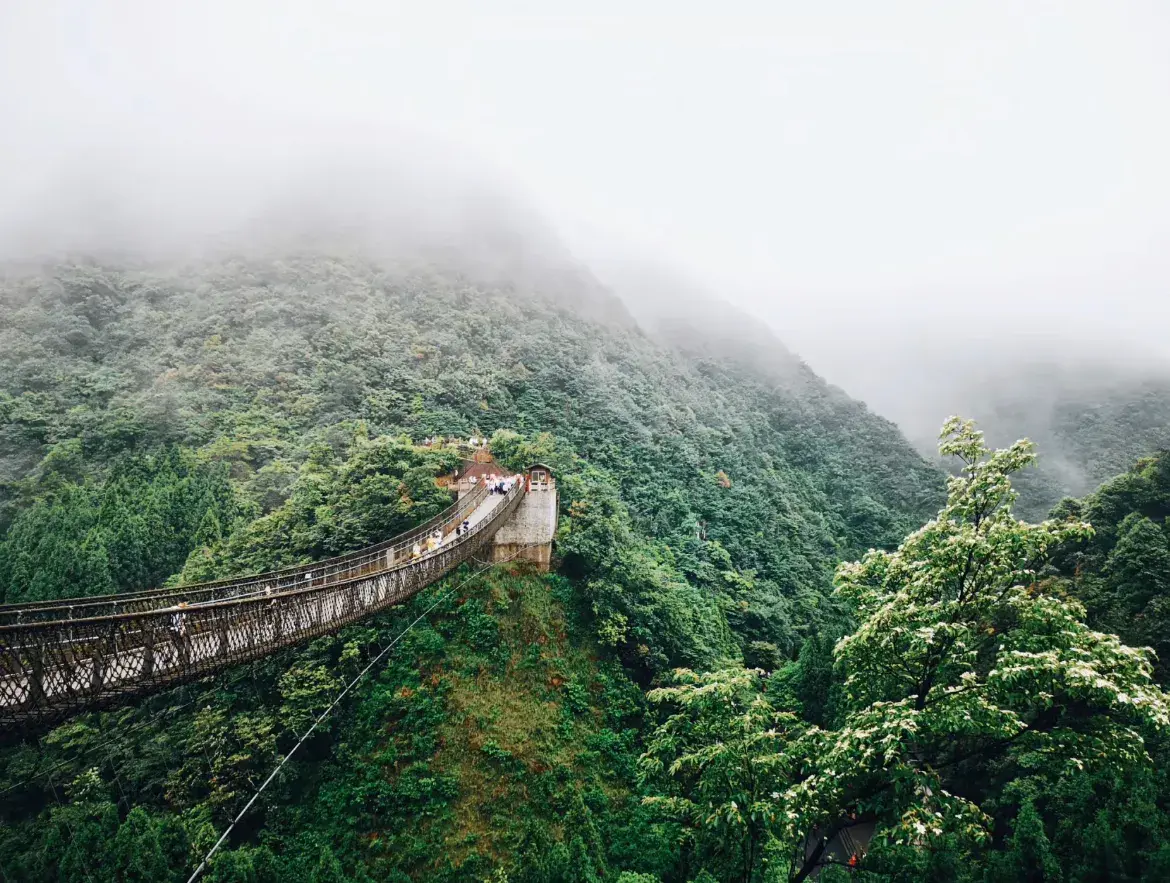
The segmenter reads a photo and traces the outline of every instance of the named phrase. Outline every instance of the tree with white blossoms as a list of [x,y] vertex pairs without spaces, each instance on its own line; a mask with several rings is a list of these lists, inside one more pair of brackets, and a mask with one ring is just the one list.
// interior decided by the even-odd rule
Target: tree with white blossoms
[[[845,679],[838,728],[786,725],[787,737],[752,764],[761,781],[753,791],[767,795],[766,849],[757,871],[770,879],[802,881],[842,856],[831,844],[850,831],[876,830],[863,866],[877,870],[926,861],[934,848],[969,850],[990,839],[990,820],[982,805],[995,793],[986,773],[993,768],[999,781],[1024,774],[1057,777],[1150,765],[1144,737],[1170,729],[1167,698],[1152,681],[1151,651],[1124,646],[1117,637],[1089,629],[1080,603],[1049,591],[1036,575],[1055,547],[1092,532],[1081,522],[1022,523],[1012,516],[1011,474],[1034,461],[1033,445],[1026,440],[992,453],[972,423],[952,417],[943,428],[940,452],[959,458],[962,473],[948,480],[948,500],[936,518],[905,539],[896,552],[871,551],[860,561],[838,567],[836,592],[853,606],[860,626],[835,647],[836,665]],[[672,733],[670,720],[651,745],[651,753],[674,777],[691,776],[720,756],[719,746],[697,745]],[[766,707],[754,712],[762,728],[779,732]],[[725,810],[708,800],[705,819],[718,821]],[[682,696],[658,690],[657,700],[679,704]],[[673,763],[664,762],[672,737],[680,748]],[[663,804],[704,819],[702,809]],[[690,786],[691,802],[706,796]]]

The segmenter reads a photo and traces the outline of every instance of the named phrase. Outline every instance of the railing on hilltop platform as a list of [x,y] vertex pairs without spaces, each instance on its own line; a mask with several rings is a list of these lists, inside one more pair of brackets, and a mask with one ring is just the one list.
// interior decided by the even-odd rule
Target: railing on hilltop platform
[[[22,622],[0,625],[0,731],[51,723],[82,710],[96,709],[201,677],[331,631],[406,600],[480,551],[523,498],[524,483],[518,480],[505,495],[489,495],[486,488],[469,495],[426,524],[385,543],[330,560],[251,577],[185,587],[118,600],[118,613],[68,617],[61,612],[96,600],[29,606]],[[413,557],[413,544],[441,526],[447,539],[437,549]],[[455,537],[447,530],[474,516],[480,507],[486,507],[469,530]],[[38,618],[55,610],[57,619]],[[97,599],[98,604],[111,604],[112,599]]]

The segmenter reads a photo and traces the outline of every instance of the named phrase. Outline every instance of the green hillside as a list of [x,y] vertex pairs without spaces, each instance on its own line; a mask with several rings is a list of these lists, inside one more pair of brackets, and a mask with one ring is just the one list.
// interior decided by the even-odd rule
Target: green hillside
[[[672,860],[668,836],[641,810],[634,768],[642,694],[613,663],[598,663],[596,648],[566,614],[567,583],[501,567],[486,578],[451,580],[452,595],[408,634],[391,657],[316,733],[249,819],[242,845],[212,863],[209,880],[479,880],[506,866],[518,880],[574,880],[612,864],[662,873]],[[186,880],[195,853],[205,854],[232,813],[376,649],[397,635],[434,600],[431,595],[388,615],[206,683],[174,691],[135,708],[77,718],[32,747],[5,752],[0,760],[1,870],[10,880]],[[49,771],[32,785],[20,784],[40,769]]]
[[[827,595],[832,567],[841,557],[894,541],[938,504],[938,474],[917,457],[895,429],[798,367],[795,387],[720,358],[694,358],[645,336],[604,290],[584,274],[556,278],[545,288],[491,286],[424,268],[382,267],[354,258],[302,257],[280,261],[230,261],[178,268],[59,267],[50,274],[6,280],[0,302],[5,318],[0,344],[4,524],[11,524],[5,558],[52,545],[53,534],[85,534],[97,574],[85,578],[62,564],[57,582],[6,580],[5,598],[137,587],[146,576],[129,577],[116,561],[144,557],[150,577],[179,569],[203,520],[216,537],[286,504],[293,476],[347,457],[356,437],[454,435],[510,429],[540,440],[532,455],[551,461],[566,477],[566,514],[577,496],[611,530],[629,531],[636,542],[581,551],[567,538],[563,550],[614,638],[654,664],[728,651],[719,621],[729,614],[736,644],[763,641],[791,654]],[[115,536],[99,516],[103,482],[129,472],[141,477],[122,497],[124,509],[155,511],[137,501],[151,496],[150,461],[162,449],[202,487],[187,514],[159,515],[160,530],[181,537],[164,554]],[[672,606],[704,621],[701,638],[677,622],[662,628]],[[352,547],[354,536],[313,546],[310,554]]]
[[[643,816],[635,767],[642,736],[642,683],[679,664],[707,666],[728,658],[779,666],[816,630],[841,631],[848,614],[829,599],[831,570],[840,558],[895,541],[937,505],[940,479],[891,427],[793,363],[783,378],[716,354],[698,354],[643,333],[619,304],[582,271],[508,287],[438,270],[310,255],[282,260],[231,260],[180,267],[119,268],[84,262],[6,279],[0,291],[0,463],[4,478],[0,590],[5,601],[107,592],[250,571],[326,556],[380,540],[430,516],[444,501],[432,479],[453,466],[452,452],[414,446],[425,436],[491,433],[497,458],[519,466],[538,459],[555,467],[561,489],[560,578],[498,573],[462,589],[397,649],[377,682],[346,703],[328,732],[315,737],[212,873],[213,879],[483,879],[497,867],[524,881],[589,879],[609,867],[669,875],[678,860],[671,832]],[[4,753],[2,871],[18,880],[176,879],[323,702],[435,592],[401,613],[131,709],[79,718],[32,745]]]
[[[953,407],[978,417],[995,443],[1005,444],[1026,436],[1039,446],[1038,465],[1020,476],[1021,512],[1029,518],[1040,518],[1064,496],[1084,497],[1110,478],[1126,470],[1137,460],[1170,447],[1170,375],[1164,367],[1136,367],[1125,369],[1088,360],[1074,367],[1057,365],[1023,365],[1007,374],[985,378],[976,389],[955,389]],[[931,447],[929,440],[923,439],[923,448]]]
[[[387,538],[434,515],[448,500],[434,481],[458,462],[453,448],[418,445],[426,436],[490,434],[495,457],[512,468],[546,462],[557,476],[561,508],[551,575],[518,566],[464,567],[401,608],[293,649],[126,707],[77,717],[47,734],[0,748],[0,871],[5,879],[78,883],[185,879],[237,812],[352,677],[389,650],[314,732],[232,834],[205,877],[215,883],[432,881],[680,883],[940,879],[962,882],[1160,880],[1170,868],[1165,779],[1170,706],[1147,656],[1094,626],[1143,642],[1159,622],[1166,516],[1160,459],[1038,526],[1015,520],[1011,485],[1034,461],[1027,444],[993,453],[970,424],[948,424],[942,453],[959,463],[950,485],[890,425],[824,382],[762,330],[736,338],[734,315],[705,325],[701,311],[642,327],[584,270],[568,266],[500,277],[307,253],[294,258],[128,267],[81,263],[6,278],[0,297],[0,462],[3,472],[0,596],[7,602],[99,593],[262,570],[336,554]],[[860,824],[877,832],[867,847],[841,838]]]

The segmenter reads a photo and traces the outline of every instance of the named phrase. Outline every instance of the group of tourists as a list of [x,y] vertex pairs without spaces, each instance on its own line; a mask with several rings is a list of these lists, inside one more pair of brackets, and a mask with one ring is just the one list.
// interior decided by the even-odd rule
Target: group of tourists
[[488,439],[483,436],[474,435],[466,440],[458,437],[445,437],[440,435],[424,437],[423,446],[432,447],[446,445],[465,446],[473,448],[480,448],[488,445]]
[[489,494],[507,494],[518,477],[501,478],[496,475],[488,476]]
[[[506,494],[517,481],[521,480],[521,476],[502,477],[497,474],[493,473],[483,477],[484,484],[488,487],[489,494]],[[477,476],[473,475],[468,479],[469,484],[473,486],[479,483],[479,479]]]
[[[445,542],[441,529],[437,529],[428,535],[424,541],[414,543],[412,550],[412,557],[419,558],[424,552],[429,553],[440,547]],[[471,531],[470,519],[465,519],[456,526],[454,533],[457,537]]]
[[427,535],[425,539],[414,543],[412,549],[412,558],[419,558],[424,552],[429,553],[440,547],[443,541],[442,529],[436,529]]

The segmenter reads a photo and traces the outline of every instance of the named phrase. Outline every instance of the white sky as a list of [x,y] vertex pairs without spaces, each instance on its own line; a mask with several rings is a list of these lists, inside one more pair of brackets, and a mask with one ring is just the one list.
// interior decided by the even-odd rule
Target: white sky
[[495,169],[554,223],[574,250],[585,257],[626,252],[651,255],[764,318],[818,369],[891,414],[901,354],[928,350],[934,358],[1009,332],[1027,347],[1098,341],[1117,354],[1163,353],[1170,322],[1170,3],[1150,2],[936,2],[500,2],[154,2],[6,0],[0,6],[0,183],[10,205],[30,197],[34,172],[81,145],[151,138],[180,150],[192,139],[243,152],[273,147],[250,132],[286,132],[289,146],[349,130],[375,141],[394,128],[431,135]]

